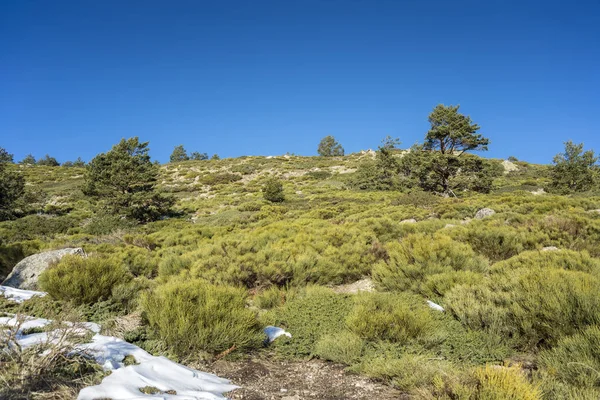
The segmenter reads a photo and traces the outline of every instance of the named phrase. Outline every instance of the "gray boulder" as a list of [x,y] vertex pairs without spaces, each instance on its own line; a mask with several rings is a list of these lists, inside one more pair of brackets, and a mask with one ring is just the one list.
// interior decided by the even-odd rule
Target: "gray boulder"
[[477,212],[474,218],[477,219],[482,219],[493,215],[496,213],[493,209],[487,208],[483,208]]
[[8,276],[2,283],[2,285],[27,290],[38,290],[37,282],[40,274],[48,268],[51,264],[56,262],[66,255],[73,254],[85,256],[85,251],[81,248],[66,248],[64,249],[56,250],[39,253],[25,258],[16,265]]

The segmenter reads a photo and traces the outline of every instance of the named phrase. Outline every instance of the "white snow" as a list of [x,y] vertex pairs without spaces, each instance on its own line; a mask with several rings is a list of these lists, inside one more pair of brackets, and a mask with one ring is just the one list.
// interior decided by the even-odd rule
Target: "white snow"
[[[85,333],[89,330],[95,333],[91,342],[75,346],[75,352],[80,352],[91,356],[108,371],[112,371],[99,385],[87,387],[81,390],[77,400],[91,400],[103,398],[114,400],[132,400],[153,398],[167,400],[201,400],[226,399],[222,394],[238,388],[227,380],[214,375],[189,368],[162,357],[153,356],[137,346],[114,337],[100,335],[100,325],[87,322],[74,326],[74,333]],[[60,332],[54,331],[24,335],[23,330],[38,327],[44,327],[53,321],[40,318],[25,317],[24,321],[14,316],[0,317],[0,325],[17,326],[21,323],[15,339],[22,349],[33,345],[59,341]],[[5,287],[0,287],[7,298],[17,302],[21,302],[37,295],[46,295],[42,292],[26,291]],[[124,367],[123,360],[128,355],[133,356],[137,364]],[[160,390],[155,394],[145,394],[139,390],[145,387],[151,387]]]
[[43,297],[47,294],[44,292],[25,290],[15,288],[6,286],[0,286],[0,294],[7,298],[16,302],[20,303],[26,300],[28,300],[35,296]]
[[427,300],[427,305],[431,308],[437,311],[444,312],[445,310],[443,307],[429,300]]
[[283,335],[288,337],[291,338],[292,336],[290,333],[281,328],[272,326],[266,326],[268,327],[264,328],[264,333],[267,335],[269,343],[273,342],[274,340]]
[[[176,363],[164,357],[155,357],[138,347],[114,337],[103,336],[98,334],[93,337],[92,343],[85,344],[78,347],[95,357],[97,362],[101,364],[105,369],[114,371],[104,379],[101,384],[85,388],[79,393],[78,400],[91,400],[101,398],[109,398],[113,400],[122,400],[145,399],[150,398],[187,400],[202,399],[226,399],[222,394],[238,388],[227,380],[214,375],[195,370]],[[162,392],[152,395],[142,393],[139,389],[147,386],[154,387]],[[123,360],[126,355],[133,355],[138,365],[123,366]],[[173,391],[171,395],[168,391]]]

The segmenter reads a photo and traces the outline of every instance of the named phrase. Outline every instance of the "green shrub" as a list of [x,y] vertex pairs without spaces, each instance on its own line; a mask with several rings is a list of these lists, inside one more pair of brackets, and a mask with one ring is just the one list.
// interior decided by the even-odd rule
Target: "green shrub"
[[483,280],[485,275],[479,272],[469,271],[451,271],[430,275],[425,278],[425,280],[421,286],[421,293],[430,298],[441,298],[454,287],[460,285],[473,285],[479,283]]
[[245,290],[227,286],[216,286],[200,280],[179,279],[171,281],[155,288],[152,292],[146,294],[142,297],[141,305],[149,325],[160,339],[178,355],[185,356],[201,351],[217,354],[233,347],[237,350],[246,350],[258,346],[264,338],[255,314],[245,306],[246,296]]
[[403,294],[381,293],[361,293],[355,297],[355,304],[346,320],[349,329],[365,340],[388,340],[393,342],[404,343],[411,339],[426,335],[433,325],[430,311],[419,298]]
[[579,329],[600,323],[600,298],[596,295],[600,290],[600,278],[578,271],[569,271],[557,269],[534,269],[519,272],[508,277],[494,276],[477,285],[471,286],[457,286],[446,295],[446,304],[451,312],[467,326],[473,329],[480,329],[504,336],[517,338],[523,348],[531,348],[541,345],[547,346],[557,342],[562,337],[573,334]]
[[121,218],[120,216],[104,214],[100,214],[93,217],[83,228],[83,232],[93,235],[107,235],[117,231],[130,229],[134,226],[133,222]]
[[525,271],[537,268],[552,268],[585,272],[593,275],[600,276],[600,259],[591,257],[587,252],[579,252],[568,250],[559,250],[557,251],[530,251],[524,252],[507,260],[494,264],[490,270],[491,272],[496,273],[512,274],[517,270]]
[[264,184],[262,189],[263,197],[267,200],[271,202],[284,202],[285,198],[283,191],[283,186],[279,180],[275,178],[269,178]]
[[66,255],[58,263],[41,274],[39,281],[40,287],[55,299],[68,301],[78,304],[91,304],[110,298],[113,287],[129,279],[126,269],[119,263],[111,259],[97,256],[92,256],[84,258],[76,255]]
[[591,326],[583,331],[572,336],[561,339],[555,347],[542,353],[539,358],[539,362],[540,366],[546,369],[549,375],[565,383],[579,387],[594,388],[592,387],[600,388],[600,326]]
[[285,355],[293,357],[303,357],[315,354],[315,345],[323,336],[336,334],[345,330],[346,326],[345,320],[352,306],[352,300],[346,296],[338,294],[327,288],[316,286],[311,286],[302,290],[284,304],[281,308],[275,309],[265,316],[265,324],[282,326],[293,335],[293,340],[279,340],[274,343],[278,351]]
[[357,335],[349,331],[342,331],[335,334],[329,334],[321,337],[315,346],[315,354],[320,358],[343,364],[352,365],[360,360],[361,355],[364,344],[363,340]]
[[467,244],[456,242],[447,236],[439,234],[434,235],[414,234],[406,237],[399,242],[390,243],[386,248],[389,255],[389,260],[380,261],[373,267],[373,279],[384,289],[401,291],[409,289],[420,292],[421,286],[428,276],[447,272],[468,270],[481,272],[486,269],[488,263],[481,257],[477,256]]
[[531,384],[518,366],[508,367],[489,365],[474,370],[474,376],[478,382],[476,399],[487,400],[542,400],[542,393],[539,387]]
[[159,261],[158,268],[158,276],[165,277],[178,274],[182,271],[190,268],[192,263],[190,259],[183,257],[175,255],[168,255]]
[[227,184],[241,180],[243,178],[239,175],[226,172],[224,173],[212,174],[206,175],[200,179],[201,183],[206,185],[213,186],[221,184]]
[[271,309],[283,305],[285,302],[286,296],[286,292],[278,287],[274,286],[269,288],[258,293],[254,298],[254,304],[258,307],[262,309]]

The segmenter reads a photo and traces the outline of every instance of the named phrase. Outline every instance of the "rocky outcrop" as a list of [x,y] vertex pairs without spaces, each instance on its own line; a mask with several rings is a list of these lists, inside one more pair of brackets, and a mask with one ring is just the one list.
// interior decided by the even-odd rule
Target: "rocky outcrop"
[[517,165],[512,162],[508,160],[504,160],[502,163],[502,165],[504,169],[504,174],[507,174],[514,171],[518,171],[519,169]]
[[481,209],[476,213],[474,218],[477,219],[481,219],[494,215],[496,212],[492,209],[488,208],[485,208]]
[[25,258],[16,265],[8,276],[2,283],[2,285],[27,290],[34,290],[38,289],[37,283],[38,279],[42,272],[46,270],[51,264],[56,262],[66,255],[75,254],[85,256],[85,251],[81,248],[67,248],[56,250],[39,253]]

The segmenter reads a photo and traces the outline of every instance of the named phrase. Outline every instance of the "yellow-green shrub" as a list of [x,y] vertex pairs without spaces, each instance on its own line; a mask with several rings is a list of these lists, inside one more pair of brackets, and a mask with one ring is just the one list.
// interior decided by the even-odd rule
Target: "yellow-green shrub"
[[495,264],[491,267],[490,271],[494,273],[499,273],[510,274],[518,270],[524,271],[536,268],[554,268],[567,270],[580,271],[600,276],[600,259],[591,257],[588,252],[579,252],[568,250],[557,250],[555,251],[527,251],[503,261]]
[[518,338],[523,346],[527,348],[555,343],[563,336],[570,335],[587,326],[600,323],[600,279],[584,272],[555,269],[532,269],[518,272],[508,277],[495,275],[478,285],[470,286],[459,286],[450,291],[445,298],[449,310],[471,329],[484,329],[494,333]]
[[561,339],[555,347],[542,353],[539,358],[540,366],[546,369],[548,374],[568,384],[580,387],[596,388],[600,388],[600,326],[591,326],[579,333],[572,336]]
[[487,262],[481,257],[476,255],[469,245],[455,241],[446,235],[438,234],[433,235],[415,234],[406,237],[400,241],[391,243],[387,245],[388,260],[379,261],[373,268],[372,274],[375,281],[384,289],[401,291],[409,289],[419,291],[424,280],[431,275],[455,271],[472,271],[483,272],[487,267]]
[[201,280],[182,279],[169,281],[142,296],[141,305],[149,325],[160,339],[179,356],[188,356],[194,352],[203,351],[215,354],[234,347],[241,350],[257,347],[264,338],[255,313],[246,307],[246,291],[235,287],[209,284]]
[[490,365],[486,365],[475,370],[473,375],[478,380],[477,391],[474,399],[487,400],[542,400],[542,393],[538,386],[532,385],[527,379],[519,366],[506,367]]
[[349,331],[345,330],[337,333],[326,335],[320,338],[315,347],[315,354],[320,358],[344,364],[351,365],[359,361],[361,356],[362,350],[365,342],[357,335]]
[[349,329],[362,338],[368,340],[387,340],[401,343],[425,335],[432,327],[432,319],[429,308],[425,306],[420,299],[406,294],[386,293],[363,293],[355,296],[354,306],[346,320]]
[[119,262],[112,259],[94,256],[84,258],[76,255],[66,255],[56,265],[46,270],[39,278],[39,284],[42,289],[50,294],[53,298],[72,302],[76,304],[90,304],[110,298],[113,287],[130,279],[126,269]]

